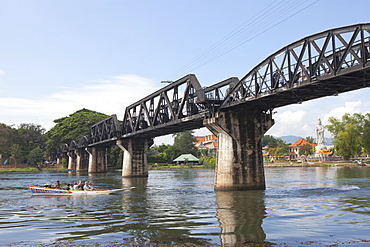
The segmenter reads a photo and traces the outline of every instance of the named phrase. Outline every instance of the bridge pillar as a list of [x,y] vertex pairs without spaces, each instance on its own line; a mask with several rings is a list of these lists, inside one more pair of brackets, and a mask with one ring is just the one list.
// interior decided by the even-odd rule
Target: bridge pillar
[[153,141],[150,137],[149,139],[131,139],[119,140],[115,143],[122,149],[124,153],[123,158],[122,177],[147,177],[148,175],[147,156],[147,152],[150,147],[153,143]]
[[92,173],[107,172],[106,151],[106,148],[104,147],[100,148],[94,147],[90,148],[87,148],[85,149],[89,154],[88,173]]
[[215,185],[215,190],[252,190],[254,189],[261,190],[265,189],[265,180],[262,153],[262,148],[261,139],[266,132],[274,123],[271,114],[266,114],[256,110],[241,109],[235,110],[227,112],[217,112],[215,117],[204,120],[203,124],[218,137],[218,144],[216,164]]
[[75,151],[69,151],[71,152],[67,152],[68,158],[68,170],[75,170],[76,168],[76,159],[77,157]]
[[85,150],[86,149],[78,149],[76,150],[75,151],[77,156],[76,163],[76,170],[77,172],[82,171],[88,171],[89,157],[88,151],[87,153]]

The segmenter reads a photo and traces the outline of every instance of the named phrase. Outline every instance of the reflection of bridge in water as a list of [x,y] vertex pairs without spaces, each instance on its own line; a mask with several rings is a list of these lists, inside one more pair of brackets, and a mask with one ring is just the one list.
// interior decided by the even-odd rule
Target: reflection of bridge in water
[[274,123],[272,112],[274,108],[368,87],[370,83],[370,24],[359,24],[330,30],[309,36],[290,44],[271,55],[255,67],[240,80],[234,77],[204,88],[200,84],[194,75],[188,75],[153,93],[127,107],[122,124],[114,114],[90,127],[90,136],[84,137],[77,143],[73,141],[59,150],[59,158],[68,153],[69,159],[69,169],[84,170],[91,172],[106,172],[105,154],[108,147],[118,145],[124,152],[122,177],[148,176],[146,152],[153,143],[153,138],[164,135],[202,127],[206,127],[218,136],[217,162],[216,167],[215,190],[226,190],[265,189],[265,182],[262,155],[261,138]]

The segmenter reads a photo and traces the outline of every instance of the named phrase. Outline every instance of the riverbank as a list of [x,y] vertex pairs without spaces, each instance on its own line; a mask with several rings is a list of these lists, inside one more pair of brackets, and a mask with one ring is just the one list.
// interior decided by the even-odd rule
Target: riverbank
[[1,165],[0,168],[0,172],[22,172],[41,171],[39,170],[48,171],[62,171],[66,169],[62,166],[53,165],[52,167],[44,166],[27,165],[23,165],[23,164],[21,165],[16,165],[18,166],[12,165]]
[[319,167],[338,166],[359,166],[359,164],[354,162],[266,162],[265,164],[264,162],[264,167]]
[[[266,162],[263,167],[272,167],[270,168],[277,167],[326,167],[335,166],[340,167],[359,166],[358,163],[350,162],[301,162],[303,163],[295,162]],[[24,165],[15,167],[12,165],[2,165],[0,168],[0,172],[19,172],[44,171],[67,171],[63,166],[43,167],[42,168],[34,166],[28,166]],[[149,170],[163,170],[186,169],[211,169],[215,167],[206,167],[199,165],[184,165],[158,164],[153,165],[149,165]]]

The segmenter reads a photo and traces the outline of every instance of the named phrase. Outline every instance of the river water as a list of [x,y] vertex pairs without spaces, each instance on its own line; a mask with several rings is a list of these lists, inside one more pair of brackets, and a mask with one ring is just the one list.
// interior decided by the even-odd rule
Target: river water
[[[0,246],[42,246],[93,245],[97,246],[120,245],[160,246],[173,245],[200,246],[330,246],[370,246],[370,167],[281,167],[265,169],[267,190],[260,191],[215,192],[213,188],[214,171],[201,169],[149,171],[149,178],[122,179],[120,171],[100,174],[57,172],[18,172],[0,173]],[[134,187],[126,191],[108,195],[50,196],[32,196],[28,189],[29,185],[53,183],[58,180],[65,183],[90,180],[99,188],[111,188]]]

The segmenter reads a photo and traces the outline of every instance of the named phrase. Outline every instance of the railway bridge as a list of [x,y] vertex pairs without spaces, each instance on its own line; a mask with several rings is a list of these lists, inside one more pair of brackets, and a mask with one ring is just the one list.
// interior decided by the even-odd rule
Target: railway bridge
[[146,152],[153,143],[153,138],[164,135],[202,127],[206,127],[218,137],[218,143],[215,180],[215,190],[234,190],[265,189],[265,181],[262,154],[261,138],[274,124],[272,113],[275,108],[368,87],[370,83],[370,23],[365,23],[332,29],[303,38],[286,46],[272,54],[252,69],[241,79],[233,77],[207,87],[202,87],[195,75],[189,74],[136,102],[126,108],[123,121],[119,122],[115,114],[91,126],[89,135],[60,148],[59,154],[69,154],[69,169],[84,170],[91,172],[106,172],[105,150],[112,145],[117,145],[124,151],[122,177],[148,176]]

